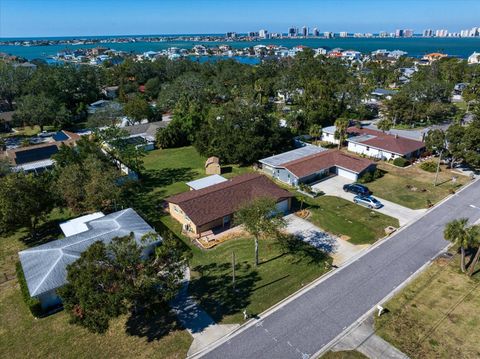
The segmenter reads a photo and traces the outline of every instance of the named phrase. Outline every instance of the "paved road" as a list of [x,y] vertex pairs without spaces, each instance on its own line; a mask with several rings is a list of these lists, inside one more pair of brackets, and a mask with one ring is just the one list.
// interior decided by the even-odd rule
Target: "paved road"
[[308,358],[334,339],[373,307],[426,263],[447,245],[442,235],[444,224],[453,218],[467,217],[473,222],[480,218],[480,181],[478,181],[429,212],[425,216],[371,250],[357,260],[339,270],[334,274],[303,294],[236,335],[204,356],[206,358]]

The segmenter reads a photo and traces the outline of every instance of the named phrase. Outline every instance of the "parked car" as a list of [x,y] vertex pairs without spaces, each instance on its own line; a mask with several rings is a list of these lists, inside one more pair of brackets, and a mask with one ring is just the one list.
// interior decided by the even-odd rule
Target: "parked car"
[[365,186],[360,184],[354,183],[350,184],[346,184],[343,186],[343,190],[346,192],[348,192],[352,193],[356,195],[367,196],[371,194],[370,190]]
[[354,203],[363,205],[369,208],[373,208],[377,209],[382,207],[384,205],[379,201],[371,196],[362,196],[358,195],[354,197]]

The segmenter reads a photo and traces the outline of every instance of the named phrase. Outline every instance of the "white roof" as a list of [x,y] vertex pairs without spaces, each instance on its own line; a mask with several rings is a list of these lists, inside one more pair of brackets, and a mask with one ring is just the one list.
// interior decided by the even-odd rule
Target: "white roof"
[[86,223],[104,216],[103,212],[94,212],[96,213],[89,214],[67,221],[60,224],[60,228],[66,237],[70,236],[87,231],[89,228]]
[[286,163],[311,155],[316,154],[327,150],[321,147],[311,145],[307,145],[302,147],[289,151],[276,155],[262,159],[258,162],[274,167],[281,166]]
[[48,168],[53,166],[55,160],[51,159],[44,159],[46,160],[35,161],[22,164],[14,167],[14,171],[20,171],[22,170],[27,172],[30,171]]
[[328,127],[324,127],[322,130],[323,133],[331,134],[335,134],[336,128],[336,126],[326,126]]
[[194,181],[187,182],[186,184],[191,188],[194,190],[198,190],[204,188],[217,184],[227,181],[227,179],[217,174],[213,174],[215,175],[208,176]]
[[[150,226],[132,209],[128,208],[93,220],[87,223],[88,230],[68,237],[50,242],[18,252],[19,256],[29,291],[31,296],[37,296],[58,288],[66,284],[67,280],[67,266],[77,260],[83,252],[87,250],[92,244],[98,241],[108,244],[113,238],[127,236],[132,232],[137,243],[141,244],[143,236],[148,233],[155,233],[154,229]],[[157,241],[161,241],[160,236]]]

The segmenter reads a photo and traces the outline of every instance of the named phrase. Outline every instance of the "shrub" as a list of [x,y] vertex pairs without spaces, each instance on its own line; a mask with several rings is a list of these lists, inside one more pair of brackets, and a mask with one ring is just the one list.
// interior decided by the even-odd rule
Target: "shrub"
[[409,165],[410,163],[409,161],[404,158],[400,157],[394,159],[393,164],[398,167],[405,167]]
[[16,273],[18,281],[20,285],[22,296],[29,309],[34,317],[41,317],[44,313],[39,300],[30,296],[27,284],[25,278],[24,274],[23,269],[20,262],[16,262]]
[[367,172],[361,176],[358,182],[363,183],[368,183],[373,181],[374,180],[372,172]]
[[423,170],[427,171],[428,172],[436,172],[437,166],[437,165],[435,162],[431,161],[427,161],[422,163],[421,163],[419,167]]

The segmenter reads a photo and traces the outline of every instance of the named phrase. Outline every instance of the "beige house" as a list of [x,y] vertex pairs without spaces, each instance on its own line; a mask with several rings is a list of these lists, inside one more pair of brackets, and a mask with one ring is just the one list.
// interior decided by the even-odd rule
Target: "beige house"
[[207,175],[211,175],[216,174],[220,175],[221,174],[221,170],[220,161],[218,157],[213,156],[208,158],[205,164],[205,170]]
[[176,220],[182,224],[183,231],[199,236],[203,233],[214,228],[229,228],[233,221],[234,213],[243,205],[257,198],[268,197],[275,199],[277,203],[277,208],[279,212],[286,213],[290,210],[292,193],[279,187],[265,176],[260,174],[249,173],[235,177],[225,182],[216,184],[197,190],[192,190],[167,198],[170,215]]

